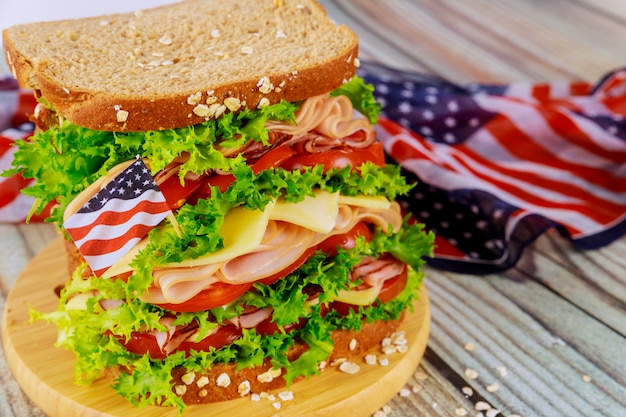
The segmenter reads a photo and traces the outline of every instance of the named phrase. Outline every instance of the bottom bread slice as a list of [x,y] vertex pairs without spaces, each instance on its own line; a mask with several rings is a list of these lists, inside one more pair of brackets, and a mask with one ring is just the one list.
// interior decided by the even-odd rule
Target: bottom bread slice
[[[208,373],[189,372],[182,368],[175,368],[172,373],[174,392],[181,397],[186,405],[212,403],[244,397],[252,393],[258,393],[267,392],[285,387],[284,369],[273,369],[270,361],[266,359],[263,365],[237,370],[237,364],[215,364]],[[387,321],[379,321],[363,324],[361,331],[336,330],[331,333],[334,341],[334,349],[325,364],[349,362],[355,363],[360,361],[386,338],[397,331],[402,322],[402,318],[397,320]],[[307,346],[301,343],[296,345],[289,353],[289,359],[294,360],[307,350]]]

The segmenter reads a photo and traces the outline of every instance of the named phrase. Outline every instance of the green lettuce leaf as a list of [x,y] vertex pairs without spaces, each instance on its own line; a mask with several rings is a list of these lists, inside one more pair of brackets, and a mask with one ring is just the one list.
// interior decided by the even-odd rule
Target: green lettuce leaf
[[359,76],[354,76],[349,82],[331,92],[331,96],[343,95],[349,98],[354,108],[362,114],[373,124],[377,123],[377,121],[382,109],[382,105],[378,102],[376,100],[373,94],[374,90],[374,85],[365,83],[363,79]]
[[[243,304],[261,308],[270,307],[274,309],[273,319],[279,327],[305,319],[306,325],[289,333],[280,331],[270,336],[261,336],[254,330],[244,330],[243,337],[230,345],[205,352],[191,351],[189,358],[181,353],[168,356],[165,360],[155,360],[128,352],[119,342],[118,338],[128,338],[133,331],[154,329],[165,330],[158,320],[166,311],[137,299],[142,292],[135,290],[129,292],[123,280],[85,278],[78,269],[61,293],[58,310],[47,313],[31,310],[32,320],[44,320],[54,324],[59,328],[57,344],[75,352],[76,358],[75,373],[78,383],[88,383],[99,377],[104,370],[112,366],[121,366],[131,371],[119,375],[113,385],[114,389],[138,407],[153,404],[172,406],[182,412],[184,404],[172,390],[170,372],[175,366],[183,366],[191,371],[202,372],[217,363],[237,362],[239,368],[260,365],[265,357],[278,367],[285,367],[287,383],[291,383],[300,376],[317,375],[319,362],[326,359],[333,348],[331,332],[338,329],[359,330],[364,321],[397,319],[414,301],[423,276],[414,269],[422,266],[422,257],[431,255],[433,235],[424,233],[420,225],[410,224],[405,218],[405,224],[400,234],[377,229],[370,242],[358,238],[354,248],[339,250],[336,256],[330,257],[319,250],[297,271],[271,285],[255,284],[254,288],[226,307],[195,313],[180,313],[175,321],[178,325],[197,321],[202,335],[208,334],[218,321],[239,315]],[[389,251],[407,259],[411,267],[407,286],[397,298],[384,303],[363,307],[343,317],[332,310],[322,318],[321,309],[333,301],[338,291],[351,286],[350,273],[352,266],[367,256],[376,256]],[[287,352],[297,341],[306,343],[309,347],[305,354],[291,362],[287,358]],[[104,310],[98,307],[101,299],[125,300],[118,307]],[[317,302],[311,305],[307,303],[307,288],[321,291]],[[82,294],[90,295],[83,308],[77,308],[74,299]]]

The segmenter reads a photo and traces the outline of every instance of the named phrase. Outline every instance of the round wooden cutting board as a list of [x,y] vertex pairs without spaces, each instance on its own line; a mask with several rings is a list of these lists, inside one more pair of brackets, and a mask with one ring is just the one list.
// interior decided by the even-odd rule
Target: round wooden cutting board
[[[59,238],[33,259],[19,277],[8,298],[2,326],[3,344],[7,360],[16,379],[28,396],[50,417],[128,417],[135,416],[174,417],[178,413],[171,408],[148,407],[139,411],[112,390],[105,379],[87,386],[74,385],[73,353],[53,346],[57,335],[56,327],[43,322],[29,323],[29,306],[44,312],[55,311],[58,298],[53,290],[65,282],[68,276],[63,245]],[[429,303],[425,287],[422,285],[419,302],[415,304],[413,313],[407,316],[402,326],[409,343],[409,349],[405,354],[395,353],[389,356],[390,362],[388,366],[362,364],[359,373],[352,375],[345,374],[334,368],[329,368],[319,375],[293,384],[290,388],[294,395],[292,400],[280,401],[281,409],[276,409],[270,400],[253,401],[248,397],[214,404],[188,407],[182,417],[238,415],[271,416],[369,416],[388,402],[404,385],[416,369],[425,351],[430,325]]]

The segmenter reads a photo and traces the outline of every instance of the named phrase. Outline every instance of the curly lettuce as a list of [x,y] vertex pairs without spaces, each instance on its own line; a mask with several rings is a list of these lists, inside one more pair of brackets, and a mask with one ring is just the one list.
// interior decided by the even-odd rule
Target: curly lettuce
[[[176,407],[181,413],[185,405],[172,389],[171,370],[180,365],[190,371],[201,372],[218,363],[237,362],[239,369],[260,365],[267,357],[275,367],[285,367],[285,379],[289,385],[298,377],[318,374],[318,363],[326,359],[333,350],[332,331],[345,329],[358,331],[363,322],[398,319],[416,299],[423,275],[419,272],[426,256],[431,256],[433,234],[425,233],[421,224],[410,224],[406,218],[400,235],[379,229],[375,232],[371,241],[359,238],[352,249],[340,249],[333,258],[318,250],[300,269],[270,285],[255,283],[254,288],[227,306],[196,313],[180,313],[176,321],[183,324],[196,320],[206,334],[214,324],[241,314],[242,305],[273,308],[273,321],[281,327],[305,319],[307,323],[299,329],[262,336],[253,329],[244,330],[241,338],[223,348],[200,352],[194,351],[187,357],[182,351],[168,356],[163,360],[154,360],[147,355],[139,355],[128,352],[118,341],[118,337],[129,338],[133,332],[148,329],[165,330],[158,320],[165,311],[153,305],[141,302],[138,298],[139,291],[129,295],[123,280],[104,280],[93,277],[85,279],[78,271],[62,292],[57,311],[49,313],[31,311],[31,318],[54,323],[59,329],[58,345],[74,351],[76,356],[75,375],[77,382],[83,384],[91,382],[112,366],[120,366],[128,370],[117,376],[112,386],[122,396],[138,407],[157,404]],[[389,301],[362,307],[343,316],[332,310],[322,315],[322,308],[326,308],[335,298],[338,291],[355,284],[351,281],[351,268],[366,256],[376,256],[388,252],[410,261],[407,285],[400,295]],[[296,342],[308,344],[309,349],[297,359],[289,362],[287,353]],[[307,302],[306,287],[320,288],[319,302],[312,305]],[[104,299],[125,300],[118,307],[102,310],[97,304]],[[83,308],[77,308],[71,300],[82,295],[90,297]]]

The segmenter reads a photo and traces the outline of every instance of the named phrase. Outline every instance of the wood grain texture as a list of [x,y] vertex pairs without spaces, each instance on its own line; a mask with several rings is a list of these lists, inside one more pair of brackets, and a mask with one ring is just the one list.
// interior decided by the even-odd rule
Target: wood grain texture
[[[72,364],[75,360],[71,352],[53,347],[58,333],[56,327],[40,322],[31,324],[28,311],[30,307],[43,312],[55,311],[58,301],[54,289],[68,280],[63,242],[58,238],[32,259],[16,281],[7,300],[2,328],[3,345],[7,360],[16,379],[25,392],[51,417],[133,417],[139,411],[111,389],[107,379],[96,380],[91,386],[79,386],[75,384]],[[420,293],[420,300],[414,304],[414,311],[407,316],[400,329],[405,331],[409,349],[405,354],[397,353],[386,356],[390,362],[388,366],[360,364],[361,370],[355,375],[344,374],[335,367],[330,367],[319,376],[310,378],[292,385],[293,400],[280,402],[282,416],[317,416],[336,415],[362,417],[369,416],[396,394],[411,376],[422,358],[428,338],[430,321],[427,292],[424,285]],[[213,404],[189,407],[184,414],[188,417],[253,414],[259,416],[271,416],[275,414],[274,402],[267,400],[252,402],[249,397]],[[141,410],[143,416],[174,416],[178,413],[173,408],[149,407]],[[370,352],[381,356],[380,346]],[[276,395],[282,390],[271,392]]]

